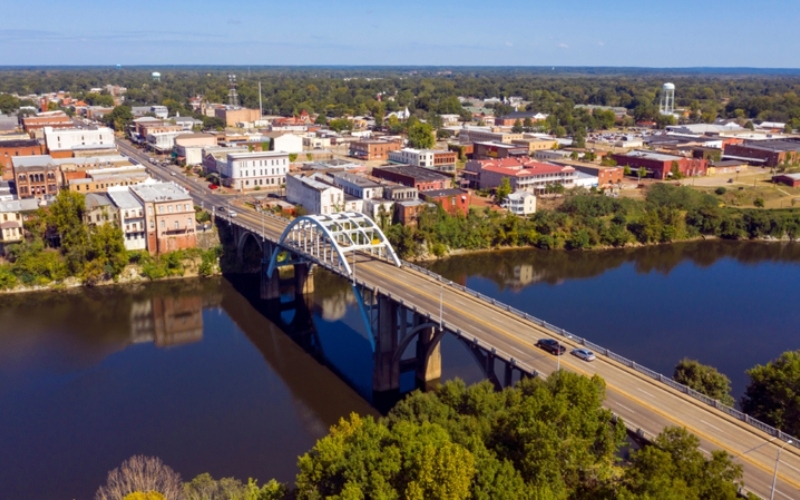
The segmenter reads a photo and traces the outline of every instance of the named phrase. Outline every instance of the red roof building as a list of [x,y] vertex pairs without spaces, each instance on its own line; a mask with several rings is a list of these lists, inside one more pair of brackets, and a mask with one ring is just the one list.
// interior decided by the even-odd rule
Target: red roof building
[[495,189],[500,185],[503,179],[507,178],[513,191],[522,190],[532,192],[542,191],[549,185],[560,184],[567,188],[571,188],[575,186],[576,170],[572,167],[540,162],[527,157],[484,160],[472,160],[467,162],[464,173],[464,177],[469,180],[470,186],[482,189]]

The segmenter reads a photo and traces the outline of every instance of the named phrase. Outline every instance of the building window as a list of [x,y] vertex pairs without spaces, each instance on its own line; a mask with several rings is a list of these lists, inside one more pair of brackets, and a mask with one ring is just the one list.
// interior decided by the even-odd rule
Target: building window
[[176,221],[174,223],[174,229],[177,230],[179,229],[179,223],[180,222]]
[[165,229],[166,225],[165,227],[165,221],[162,220],[160,223],[160,226],[162,230]]

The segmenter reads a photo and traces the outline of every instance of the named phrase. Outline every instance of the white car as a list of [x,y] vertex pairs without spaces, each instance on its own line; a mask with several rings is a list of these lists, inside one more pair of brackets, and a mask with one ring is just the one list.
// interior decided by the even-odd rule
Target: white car
[[595,354],[587,349],[581,348],[576,348],[571,351],[571,354],[585,361],[590,362],[595,360],[596,358]]
[[228,210],[228,213],[230,217],[237,217],[237,212],[236,212],[232,210]]

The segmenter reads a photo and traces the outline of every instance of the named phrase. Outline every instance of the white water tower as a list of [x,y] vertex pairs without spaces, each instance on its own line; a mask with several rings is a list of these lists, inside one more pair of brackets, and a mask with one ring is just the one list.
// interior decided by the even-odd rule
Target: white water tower
[[671,115],[674,113],[675,101],[675,85],[672,83],[664,83],[662,89],[662,95],[659,110],[661,114],[666,115]]
[[153,81],[156,82],[160,82],[161,80],[161,76],[160,72],[153,72],[151,75]]

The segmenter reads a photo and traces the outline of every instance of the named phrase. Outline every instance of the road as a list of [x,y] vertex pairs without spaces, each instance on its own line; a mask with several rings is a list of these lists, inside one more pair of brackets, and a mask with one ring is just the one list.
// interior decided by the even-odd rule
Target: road
[[[648,438],[657,435],[665,426],[681,426],[695,434],[701,440],[701,450],[709,456],[712,450],[725,450],[743,467],[746,490],[769,499],[778,449],[782,442],[774,442],[769,435],[724,413],[604,356],[599,356],[595,362],[588,363],[568,355],[557,358],[534,347],[538,339],[552,337],[552,333],[537,324],[512,315],[500,306],[491,304],[455,288],[443,285],[433,278],[405,267],[399,270],[388,262],[361,257],[355,266],[358,279],[384,291],[425,313],[438,318],[442,299],[442,318],[453,330],[461,330],[468,339],[476,338],[484,345],[490,345],[546,376],[558,368],[590,376],[598,373],[607,383],[605,406],[623,418],[629,427],[642,430]],[[180,174],[172,176],[169,168],[150,165],[145,154],[125,144],[119,144],[123,152],[148,166],[158,178],[176,182],[188,189],[198,204],[203,203],[206,207],[227,204],[229,197],[213,193],[206,184],[193,181]],[[800,500],[800,449],[790,445],[783,448],[774,498]],[[268,239],[277,240],[287,224],[283,221],[270,217],[264,218],[254,211],[240,210],[236,222],[257,234],[264,228],[264,234]],[[558,338],[570,350],[579,345],[569,340]]]

